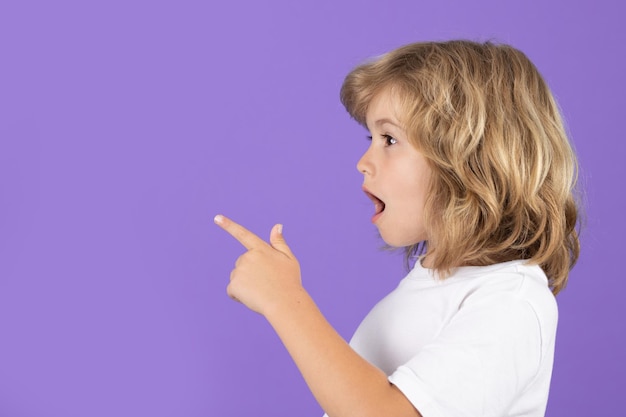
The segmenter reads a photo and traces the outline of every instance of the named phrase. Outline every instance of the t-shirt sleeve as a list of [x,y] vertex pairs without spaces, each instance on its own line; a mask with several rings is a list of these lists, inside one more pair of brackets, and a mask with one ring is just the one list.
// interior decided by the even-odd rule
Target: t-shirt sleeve
[[479,297],[475,300],[470,296],[433,341],[421,349],[418,354],[396,370],[389,378],[390,382],[397,386],[424,417],[489,416],[503,416],[515,398],[520,395],[538,373],[542,359],[542,333],[539,318],[535,310],[527,301],[510,294],[493,294],[485,298]]

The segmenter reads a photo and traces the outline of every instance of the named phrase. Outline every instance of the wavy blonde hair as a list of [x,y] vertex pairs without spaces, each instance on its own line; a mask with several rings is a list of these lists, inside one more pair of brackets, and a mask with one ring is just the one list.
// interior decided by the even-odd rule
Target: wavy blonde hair
[[346,77],[341,90],[341,101],[352,117],[364,126],[369,102],[387,87],[402,104],[402,123],[411,142],[428,160],[433,172],[425,208],[425,223],[428,229],[429,241],[405,248],[407,257],[427,254],[433,268],[445,277],[456,267],[467,265],[486,265],[523,258],[541,266],[548,278],[550,287],[555,295],[565,286],[569,272],[577,260],[580,251],[577,227],[579,216],[575,196],[577,161],[567,137],[556,101],[535,66],[522,52],[506,45],[465,41],[412,43],[357,67]]

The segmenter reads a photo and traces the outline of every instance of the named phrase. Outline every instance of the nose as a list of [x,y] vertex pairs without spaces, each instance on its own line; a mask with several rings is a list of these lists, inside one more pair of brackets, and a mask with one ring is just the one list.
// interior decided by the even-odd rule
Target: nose
[[370,148],[368,148],[368,149],[362,156],[357,163],[356,167],[359,172],[365,175],[366,174],[372,175],[373,173],[373,165],[371,161],[370,152]]

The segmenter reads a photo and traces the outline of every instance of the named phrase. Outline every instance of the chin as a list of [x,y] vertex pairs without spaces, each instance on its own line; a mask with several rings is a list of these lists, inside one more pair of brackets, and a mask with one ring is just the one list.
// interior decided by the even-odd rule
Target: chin
[[394,248],[402,248],[411,246],[419,243],[426,240],[426,238],[421,238],[421,236],[410,236],[399,234],[395,234],[383,231],[379,227],[379,232],[380,236],[387,245]]
[[411,239],[408,239],[396,236],[390,236],[383,233],[379,233],[384,242],[389,246],[393,248],[402,248],[410,246],[414,244],[419,243],[419,241],[415,241]]

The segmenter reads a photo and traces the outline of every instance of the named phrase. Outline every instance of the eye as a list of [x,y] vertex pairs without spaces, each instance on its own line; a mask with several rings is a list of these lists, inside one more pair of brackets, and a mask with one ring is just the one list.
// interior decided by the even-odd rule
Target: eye
[[396,139],[390,135],[386,134],[383,134],[382,137],[384,138],[385,142],[385,146],[389,146],[393,145],[397,143],[397,139]]
[[366,138],[368,141],[372,141],[373,139],[374,138],[370,135],[366,136]]

